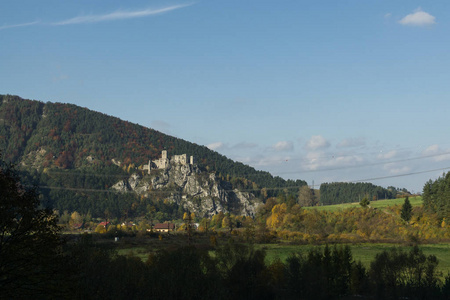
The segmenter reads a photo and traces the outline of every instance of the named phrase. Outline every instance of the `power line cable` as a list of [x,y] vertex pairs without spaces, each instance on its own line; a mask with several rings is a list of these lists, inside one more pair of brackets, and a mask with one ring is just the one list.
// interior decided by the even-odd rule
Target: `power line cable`
[[[429,170],[415,172],[411,172],[403,174],[392,175],[386,176],[376,177],[364,179],[360,179],[348,181],[343,182],[363,182],[379,180],[393,178],[409,176],[420,174],[446,170],[450,169],[450,167],[444,167],[446,168],[441,168]],[[42,186],[37,186],[38,188],[45,189],[65,190],[85,192],[96,192],[119,193],[136,193],[133,191],[123,191],[100,189],[73,188],[69,187]],[[299,186],[288,186],[286,187],[282,187],[266,188],[266,190],[286,190],[299,188]],[[147,191],[148,194],[161,194],[168,193],[168,191],[157,191],[153,190],[151,191]],[[261,189],[244,189],[238,191],[242,192],[250,192],[261,191]],[[223,191],[227,192],[231,192],[235,190],[229,189]],[[321,183],[317,184],[320,185]]]
[[450,155],[450,151],[445,153],[444,153],[422,156],[396,160],[389,161],[385,161],[373,163],[369,163],[365,164],[349,166],[341,167],[329,168],[314,170],[291,171],[280,172],[276,172],[276,174],[291,174],[308,173],[312,173],[328,171],[343,170],[347,169],[360,168],[372,166],[389,164],[403,162],[429,158],[447,155]]
[[450,169],[450,167],[444,167],[446,168],[441,168],[430,170],[416,172],[412,172],[403,174],[399,174],[395,175],[378,177],[372,178],[364,179],[349,181],[350,182],[356,182],[371,181],[384,179],[402,177],[409,176],[426,173],[440,171],[446,170]]
[[[385,161],[349,166],[338,167],[332,168],[327,168],[315,170],[286,171],[280,172],[276,172],[276,174],[291,174],[312,173],[341,170],[369,167],[372,166],[389,164],[423,159],[442,156],[446,155],[450,155],[450,152],[421,156],[415,157],[396,160]],[[63,175],[76,176],[81,175],[81,176],[104,177],[110,177],[123,178],[130,175],[124,174],[123,175],[117,174],[105,174],[93,173],[71,172],[47,171],[46,175],[47,174],[52,175]],[[262,170],[258,172],[264,172],[267,174],[253,173],[240,173],[236,175],[243,176],[271,176],[276,177],[279,175],[274,175],[267,171],[262,171]],[[141,169],[136,171],[142,171]]]

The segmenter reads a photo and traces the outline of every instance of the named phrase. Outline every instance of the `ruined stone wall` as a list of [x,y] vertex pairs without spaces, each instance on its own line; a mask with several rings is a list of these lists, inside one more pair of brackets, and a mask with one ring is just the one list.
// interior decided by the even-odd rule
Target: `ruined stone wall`
[[175,163],[183,164],[183,165],[187,164],[188,160],[187,162],[187,155],[185,154],[181,154],[183,155],[175,155],[172,157],[172,161]]

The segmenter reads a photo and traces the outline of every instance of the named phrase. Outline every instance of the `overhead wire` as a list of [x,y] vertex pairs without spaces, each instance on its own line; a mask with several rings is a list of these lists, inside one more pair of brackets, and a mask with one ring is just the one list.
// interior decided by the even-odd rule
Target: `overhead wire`
[[[353,183],[356,182],[362,182],[373,181],[392,178],[411,176],[426,173],[441,171],[450,170],[450,165],[449,167],[420,171],[416,172],[412,172],[401,174],[385,176],[362,179],[351,180],[347,181],[342,181],[345,182]],[[68,187],[46,186],[39,186],[35,186],[41,189],[68,190],[72,191],[87,192],[96,192],[119,193],[136,193],[133,191],[126,190],[124,191],[120,191],[109,189],[96,189],[76,188]],[[266,188],[266,190],[287,190],[292,189],[299,188],[299,186],[285,186],[287,187],[282,187]],[[167,193],[167,191],[150,190],[145,193],[152,194],[160,194]],[[238,191],[242,192],[250,192],[261,191],[261,189],[244,189]],[[224,189],[225,192],[229,192],[234,191],[234,189]],[[315,185],[319,185],[322,183],[318,183]]]
[[[342,170],[380,165],[383,165],[410,161],[437,157],[446,155],[450,155],[450,152],[443,152],[445,153],[440,153],[402,159],[377,162],[351,166],[347,166],[314,170],[304,170],[285,172],[277,172],[275,178],[279,174],[298,174],[318,172]],[[45,173],[49,175],[80,176],[104,177],[122,178],[124,181],[128,174],[106,174],[81,172],[48,171]],[[436,169],[392,175],[352,180],[342,182],[359,182],[372,181],[393,178],[409,176],[426,173],[446,170],[450,169],[450,167]],[[64,190],[68,190],[78,192],[99,192],[116,193],[116,190],[108,189],[94,189],[70,187],[52,186],[37,186],[38,188],[43,189]],[[274,176],[268,172],[265,174],[257,173],[244,173],[238,175],[240,176]],[[267,188],[267,190],[278,190],[298,188],[298,186],[288,186],[286,187],[281,187]],[[246,189],[240,191],[247,192],[251,192],[260,191],[260,189]],[[165,193],[162,191],[151,190],[146,192],[150,194],[155,193]],[[123,192],[135,193],[133,191],[120,191]],[[315,183],[316,187],[322,183]],[[233,190],[224,190],[228,192]]]
[[[330,171],[342,170],[367,167],[379,165],[383,165],[404,162],[442,156],[446,155],[450,155],[450,152],[445,152],[436,154],[426,155],[403,159],[382,161],[373,163],[368,163],[356,165],[330,168],[324,168],[313,170],[286,171],[280,172],[276,172],[276,174],[291,174],[312,173]],[[73,176],[78,175],[98,177],[113,177],[122,178],[128,175],[126,174],[102,174],[96,173],[74,172],[51,171],[47,171],[46,174],[68,175]],[[257,173],[239,173],[239,175],[244,176],[267,176],[267,174],[260,174],[259,172],[270,172],[264,171],[260,171]]]

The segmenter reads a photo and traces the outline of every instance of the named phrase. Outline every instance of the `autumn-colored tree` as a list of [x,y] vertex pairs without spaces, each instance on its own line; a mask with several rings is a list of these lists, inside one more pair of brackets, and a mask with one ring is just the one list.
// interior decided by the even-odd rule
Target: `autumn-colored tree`
[[83,222],[83,219],[81,215],[76,211],[74,211],[71,215],[71,222],[72,226],[74,224],[79,224]]
[[310,187],[306,185],[304,186],[303,186],[299,189],[298,202],[302,207],[311,206],[315,206],[317,203],[317,201],[313,190],[309,188]]
[[227,213],[225,217],[223,218],[222,223],[222,228],[228,228],[230,235],[235,227],[236,227],[235,224],[236,223],[234,217],[229,214],[231,213]]
[[195,217],[195,214],[188,211],[189,212],[185,212],[183,216],[183,219],[185,223],[185,228],[188,238],[188,244],[190,245],[192,242],[193,225],[193,221]]
[[277,228],[281,226],[283,222],[283,220],[287,210],[287,206],[286,203],[281,203],[283,204],[278,204],[273,207],[271,212],[271,216],[268,218],[267,222],[269,226],[273,228]]
[[209,218],[204,218],[200,221],[199,230],[200,232],[204,232],[204,233],[208,234],[209,225],[211,221]]

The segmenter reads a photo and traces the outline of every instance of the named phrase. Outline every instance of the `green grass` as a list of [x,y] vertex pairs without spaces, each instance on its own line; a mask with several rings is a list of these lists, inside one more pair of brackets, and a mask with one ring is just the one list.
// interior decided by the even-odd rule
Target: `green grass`
[[[150,253],[154,253],[160,251],[166,251],[188,245],[184,236],[172,236],[159,240],[156,238],[139,240],[134,238],[126,239],[121,239],[119,243],[115,243],[111,240],[110,242],[117,251],[119,255],[134,255],[146,261]],[[398,244],[372,243],[364,243],[362,244],[349,244],[355,261],[360,261],[368,268],[377,254],[395,247],[399,247],[408,252],[412,247]],[[295,245],[279,243],[280,244],[258,244],[254,246],[257,248],[264,248],[266,251],[266,260],[268,264],[278,258],[284,262],[291,254],[300,252],[305,253],[309,250],[316,247],[321,247],[314,245]],[[450,243],[444,243],[440,244],[429,244],[419,245],[419,248],[423,251],[425,255],[435,255],[439,261],[438,269],[445,275],[450,272]],[[194,241],[197,246],[201,247],[209,244],[209,240],[198,236]],[[226,239],[221,239],[217,242],[220,244],[226,243]]]
[[[331,211],[331,212],[335,211],[342,210],[354,207],[361,207],[357,201],[353,203],[348,203],[332,205],[321,206],[313,207],[305,207],[305,209],[316,209],[320,211]],[[389,207],[387,206],[402,205],[404,202],[405,198],[399,198],[397,199],[379,200],[370,202],[370,207],[374,208],[383,209]],[[409,200],[412,206],[418,206],[422,205],[422,197],[418,196],[416,197],[410,197]]]
[[139,257],[142,261],[146,262],[150,253],[151,253],[147,248],[143,247],[134,247],[132,248],[118,249],[117,252],[118,255],[131,256]]
[[[361,261],[364,266],[369,267],[371,262],[375,259],[376,254],[381,253],[382,251],[397,247],[401,247],[404,251],[409,251],[412,247],[402,245],[386,244],[379,243],[373,244],[366,243],[368,244],[363,244],[349,245],[355,261]],[[293,253],[305,253],[310,249],[319,246],[309,245],[294,245],[272,244],[257,245],[266,250],[266,259],[268,263],[278,258],[282,261],[284,261]],[[450,243],[445,244],[436,244],[420,245],[419,247],[425,255],[435,255],[439,261],[438,269],[443,272],[444,277],[450,270]]]

